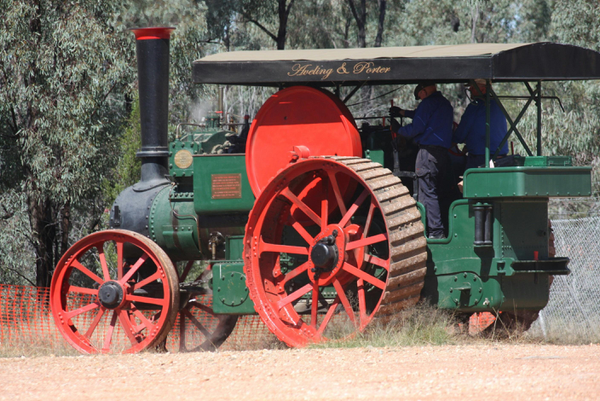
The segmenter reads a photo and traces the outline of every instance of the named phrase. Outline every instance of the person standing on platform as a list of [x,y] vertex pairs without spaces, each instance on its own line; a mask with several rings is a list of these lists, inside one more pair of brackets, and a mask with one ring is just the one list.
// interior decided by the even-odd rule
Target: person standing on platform
[[[457,128],[452,135],[452,143],[465,143],[468,153],[467,158],[466,169],[482,166],[486,165],[485,155],[486,133],[486,109],[485,100],[487,88],[485,79],[476,79],[469,82],[467,88],[470,92],[473,99],[465,111]],[[490,158],[495,153],[507,132],[507,120],[495,99],[490,99]],[[506,142],[498,153],[497,158],[506,156],[508,152],[508,145]]]
[[445,237],[440,204],[440,195],[445,185],[442,178],[450,169],[450,163],[448,151],[451,145],[453,120],[453,108],[449,101],[438,91],[434,83],[425,82],[417,85],[414,91],[415,99],[421,101],[416,110],[412,111],[399,108],[393,106],[390,110],[391,117],[407,117],[412,118],[413,122],[402,127],[395,119],[391,118],[391,130],[398,135],[410,139],[417,143],[419,147],[415,167],[418,185],[418,199],[426,208],[428,237],[437,239]]

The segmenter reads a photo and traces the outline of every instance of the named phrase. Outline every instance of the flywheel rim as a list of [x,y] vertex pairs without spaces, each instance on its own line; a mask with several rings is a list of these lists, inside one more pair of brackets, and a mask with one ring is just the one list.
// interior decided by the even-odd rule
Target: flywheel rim
[[[74,244],[63,256],[55,269],[50,289],[50,304],[56,325],[67,342],[82,353],[134,353],[157,346],[166,338],[176,318],[179,304],[179,293],[177,273],[168,256],[157,244],[140,234],[126,230],[105,230],[88,235]],[[121,298],[109,305],[110,297],[102,296],[100,290],[112,287]],[[129,263],[125,255],[133,250],[135,263]],[[150,274],[142,278],[139,273],[149,268]],[[79,307],[78,302],[72,300],[82,298],[84,306]],[[89,261],[96,256],[100,267]],[[112,255],[108,250],[113,242],[114,248]],[[150,310],[152,315],[144,314],[142,310]],[[126,339],[119,343],[118,335]]]
[[[354,332],[361,331],[376,318],[387,320],[418,301],[425,277],[427,252],[423,225],[415,202],[399,179],[378,164],[358,157],[329,157],[304,159],[289,167],[274,178],[257,199],[246,229],[244,259],[248,286],[257,311],[270,330],[287,345],[299,347],[326,340],[325,332],[335,315],[341,310],[344,317],[354,324]],[[303,189],[294,187],[294,183],[307,181],[303,177],[312,174],[313,178],[327,184],[322,187],[335,193],[335,205],[328,204],[329,195],[325,193],[321,198],[321,210],[313,210],[294,195]],[[348,201],[342,194],[343,190],[337,186],[338,176],[349,176],[358,188],[354,197]],[[291,228],[304,241],[304,245],[287,245],[281,242],[285,230]],[[282,271],[282,260],[290,253],[307,260],[288,271]],[[338,250],[341,261],[332,256],[329,262],[325,256],[315,265],[312,252],[318,246],[318,255],[329,254],[325,249]],[[310,306],[310,314],[301,314],[296,311],[301,300]],[[312,227],[296,218],[299,209],[313,222]],[[301,282],[301,289],[290,289],[295,280]],[[328,292],[334,299],[330,302],[324,299]],[[376,232],[378,224],[383,226],[383,232]]]

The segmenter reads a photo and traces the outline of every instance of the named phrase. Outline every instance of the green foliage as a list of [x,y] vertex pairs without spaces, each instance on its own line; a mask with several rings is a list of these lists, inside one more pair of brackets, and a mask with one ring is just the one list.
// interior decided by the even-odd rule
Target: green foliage
[[123,33],[115,29],[112,19],[118,9],[119,2],[88,2],[68,3],[16,1],[0,0],[0,6],[4,11],[0,24],[0,127],[0,159],[2,164],[10,164],[11,169],[3,168],[0,172],[0,182],[3,198],[15,200],[5,206],[7,218],[1,221],[0,253],[13,253],[15,237],[10,228],[23,234],[28,242],[20,247],[34,249],[34,258],[23,257],[6,268],[25,273],[31,269],[32,258],[36,266],[36,281],[38,285],[47,285],[50,271],[67,244],[71,211],[88,200],[98,197],[103,176],[114,162],[114,148],[121,124],[123,95],[133,71],[130,64],[132,50],[123,44]]
[[141,174],[141,160],[136,157],[136,153],[141,147],[141,126],[139,102],[137,99],[134,103],[132,112],[128,120],[123,134],[117,147],[118,151],[121,155],[111,175],[105,177],[102,183],[104,199],[104,203],[108,206],[112,204],[121,191],[139,181]]

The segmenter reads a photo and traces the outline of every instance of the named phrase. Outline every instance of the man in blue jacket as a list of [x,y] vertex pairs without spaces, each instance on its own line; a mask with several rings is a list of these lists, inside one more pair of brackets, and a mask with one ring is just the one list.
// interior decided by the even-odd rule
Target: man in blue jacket
[[450,168],[448,149],[451,145],[453,118],[453,109],[450,103],[437,89],[435,84],[426,82],[418,84],[414,92],[415,98],[422,101],[415,111],[403,110],[397,107],[391,107],[390,113],[393,117],[402,116],[412,118],[413,122],[402,127],[396,120],[391,119],[391,131],[401,136],[412,140],[419,145],[415,169],[418,180],[418,200],[425,206],[427,217],[428,234],[429,238],[444,238],[444,228],[442,220],[440,204],[440,195],[445,184],[442,180],[442,176],[448,172]]
[[[486,82],[484,79],[475,79],[466,86],[471,93],[472,102],[465,111],[457,128],[453,134],[452,138],[452,142],[457,143],[465,143],[468,153],[466,167],[467,169],[485,165],[486,120],[486,108],[485,104]],[[490,100],[490,158],[494,154],[507,132],[507,121],[502,111],[494,98]],[[508,152],[508,145],[505,143],[497,156],[505,156]]]

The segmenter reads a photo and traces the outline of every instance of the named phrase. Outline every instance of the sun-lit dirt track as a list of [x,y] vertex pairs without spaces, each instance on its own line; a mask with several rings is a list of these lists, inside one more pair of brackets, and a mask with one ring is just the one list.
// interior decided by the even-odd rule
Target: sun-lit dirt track
[[8,358],[0,359],[0,400],[57,400],[62,399],[113,400],[129,399],[170,401],[179,399],[212,400],[347,400],[353,399],[386,400],[466,400],[530,400],[597,399],[600,392],[600,346],[505,345],[495,344],[432,347],[276,350],[178,354],[144,354],[117,356],[103,356]]

